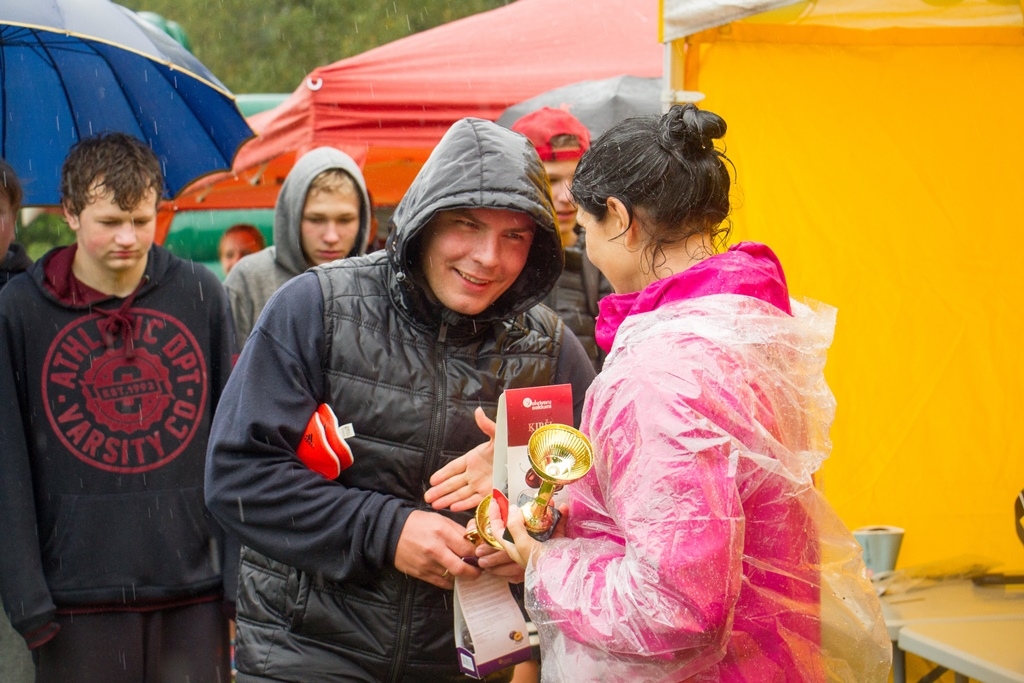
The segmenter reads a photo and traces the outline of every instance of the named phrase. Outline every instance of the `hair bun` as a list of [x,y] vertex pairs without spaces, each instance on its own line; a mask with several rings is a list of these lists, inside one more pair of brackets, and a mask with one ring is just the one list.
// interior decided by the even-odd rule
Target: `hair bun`
[[701,110],[691,103],[686,104],[673,106],[661,119],[659,129],[659,143],[667,150],[679,150],[685,155],[698,155],[702,153],[714,153],[714,140],[724,137],[727,126],[725,120],[716,114]]

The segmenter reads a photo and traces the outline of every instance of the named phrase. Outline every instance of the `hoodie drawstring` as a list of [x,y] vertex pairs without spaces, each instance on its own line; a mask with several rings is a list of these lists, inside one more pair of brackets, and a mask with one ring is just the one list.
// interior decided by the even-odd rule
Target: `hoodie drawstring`
[[105,318],[98,322],[98,327],[103,336],[105,345],[109,348],[113,347],[119,332],[125,349],[125,356],[129,361],[135,357],[134,344],[134,327],[133,320],[128,313],[143,285],[149,279],[144,277],[135,290],[125,298],[121,305],[117,309],[109,310],[94,308],[95,312],[99,313]]

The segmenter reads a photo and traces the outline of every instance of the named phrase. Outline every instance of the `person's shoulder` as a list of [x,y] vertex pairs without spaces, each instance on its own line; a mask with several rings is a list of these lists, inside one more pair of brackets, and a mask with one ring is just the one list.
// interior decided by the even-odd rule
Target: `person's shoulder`
[[546,335],[553,338],[562,338],[568,328],[563,319],[554,310],[544,303],[538,303],[524,313],[523,320],[526,328]]
[[386,288],[390,269],[386,252],[380,251],[365,255],[341,259],[310,269],[307,273],[317,274],[326,297],[330,299],[352,295],[363,296],[381,292]]
[[294,314],[297,309],[308,308],[309,301],[323,300],[321,283],[314,270],[311,270],[291,278],[277,289],[268,299],[266,308],[274,308],[278,311],[285,310]]
[[12,276],[5,284],[0,280],[0,310],[6,314],[15,312],[24,307],[27,300],[36,296],[38,288],[30,273],[25,270]]
[[157,277],[165,276],[164,280],[175,284],[188,283],[193,281],[205,284],[211,280],[219,283],[219,278],[207,267],[202,263],[178,256],[158,245],[154,245],[152,253],[155,262],[153,268]]
[[150,275],[158,291],[179,292],[185,297],[197,299],[198,303],[210,306],[226,298],[226,293],[219,279],[211,270],[201,263],[179,257],[160,247],[155,247],[151,253],[154,260]]
[[224,285],[229,288],[241,286],[241,283],[250,279],[261,277],[273,271],[276,267],[275,255],[277,249],[272,245],[252,254],[242,257],[225,277]]

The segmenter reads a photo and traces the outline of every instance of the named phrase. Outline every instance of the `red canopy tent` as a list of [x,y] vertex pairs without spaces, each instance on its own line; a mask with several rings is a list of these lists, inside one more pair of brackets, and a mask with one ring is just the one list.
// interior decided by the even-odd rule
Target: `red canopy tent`
[[437,141],[456,119],[471,116],[495,120],[506,107],[551,89],[581,80],[605,78],[622,74],[655,78],[662,73],[663,49],[658,39],[658,0],[518,0],[506,6],[439,26],[314,70],[281,105],[248,119],[258,136],[241,147],[230,173],[206,177],[186,189],[161,212],[158,236],[163,240],[175,210],[272,207],[280,184],[298,154],[323,144],[339,147],[361,163],[374,200],[383,206],[396,204]]

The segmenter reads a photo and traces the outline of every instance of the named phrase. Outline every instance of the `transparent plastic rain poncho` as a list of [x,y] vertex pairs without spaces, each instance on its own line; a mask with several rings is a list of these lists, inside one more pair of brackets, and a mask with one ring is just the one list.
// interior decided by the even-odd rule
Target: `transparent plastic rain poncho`
[[674,301],[627,319],[618,330],[612,352],[588,394],[581,427],[595,446],[595,466],[585,478],[568,487],[570,507],[567,537],[548,540],[526,569],[527,607],[541,637],[543,681],[698,681],[702,682],[843,681],[862,683],[887,680],[892,654],[877,596],[868,581],[857,543],[811,480],[831,448],[828,433],[836,405],[822,373],[836,320],[834,308],[792,301],[793,317],[759,299],[730,293]]

